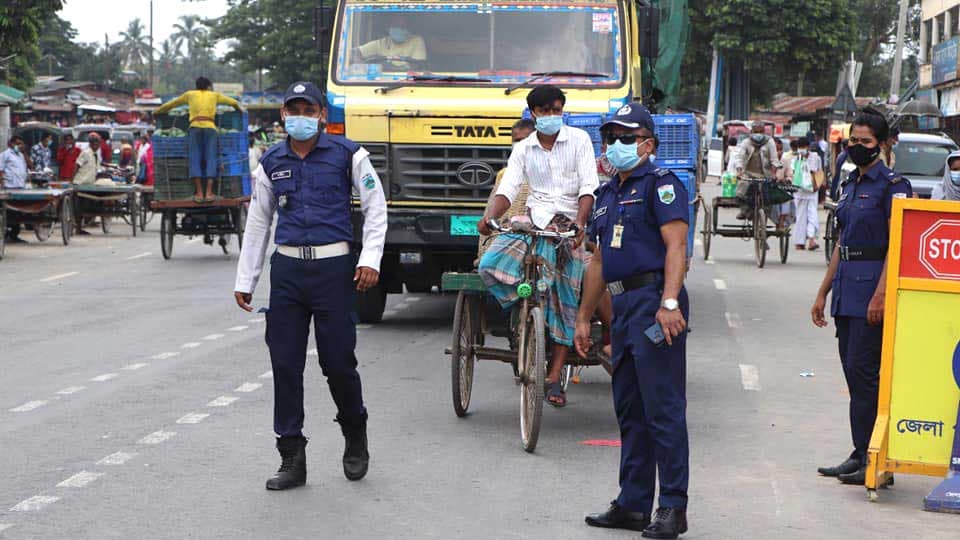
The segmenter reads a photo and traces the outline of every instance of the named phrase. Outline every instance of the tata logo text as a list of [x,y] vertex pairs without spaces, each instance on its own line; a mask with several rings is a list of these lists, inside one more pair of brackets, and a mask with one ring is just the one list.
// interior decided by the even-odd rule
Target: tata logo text
[[462,138],[496,138],[497,136],[496,131],[493,126],[484,126],[480,125],[476,126],[464,126],[456,125],[453,126],[457,137]]

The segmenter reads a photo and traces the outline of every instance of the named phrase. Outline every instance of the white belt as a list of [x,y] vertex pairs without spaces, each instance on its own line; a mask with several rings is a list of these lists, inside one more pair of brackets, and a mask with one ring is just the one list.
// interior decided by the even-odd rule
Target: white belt
[[330,258],[346,255],[350,253],[350,247],[348,243],[344,241],[335,243],[317,246],[295,246],[277,245],[277,252],[284,256],[306,260],[310,260]]

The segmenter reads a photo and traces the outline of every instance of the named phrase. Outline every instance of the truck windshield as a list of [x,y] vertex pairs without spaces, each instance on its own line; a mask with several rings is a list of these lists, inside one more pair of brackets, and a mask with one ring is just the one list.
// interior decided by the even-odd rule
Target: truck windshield
[[616,85],[621,79],[623,58],[619,11],[615,3],[565,4],[546,5],[522,2],[473,4],[420,2],[413,4],[347,4],[340,23],[334,70],[337,81],[348,83],[376,83],[411,80],[422,75],[449,75],[465,79],[422,78],[418,84],[435,84],[440,80],[448,84],[515,85],[528,80],[533,73],[561,71],[605,75],[600,77],[552,77],[542,81],[573,86]]

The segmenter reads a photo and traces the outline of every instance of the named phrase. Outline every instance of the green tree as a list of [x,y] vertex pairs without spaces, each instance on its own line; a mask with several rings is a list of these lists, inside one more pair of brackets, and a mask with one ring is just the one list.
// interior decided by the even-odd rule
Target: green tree
[[34,68],[39,64],[41,56],[39,40],[43,23],[52,14],[60,10],[63,4],[62,0],[33,0],[29,1],[8,1],[0,2],[0,67],[3,71],[3,79],[5,83],[21,89],[28,89],[33,86],[36,73]]
[[200,51],[207,42],[206,37],[209,30],[204,26],[200,17],[195,15],[184,15],[179,18],[180,22],[173,25],[174,31],[171,37],[176,40],[178,44],[182,43],[186,45],[188,58],[193,58],[196,53]]
[[40,69],[51,74],[67,75],[79,61],[82,47],[74,42],[78,33],[70,22],[65,20],[54,12],[43,22],[38,43],[41,55]]
[[144,28],[139,18],[135,18],[129,22],[127,30],[120,32],[121,39],[120,46],[120,53],[127,68],[142,74],[144,70],[144,66],[148,63],[152,55],[148,36],[144,34]]

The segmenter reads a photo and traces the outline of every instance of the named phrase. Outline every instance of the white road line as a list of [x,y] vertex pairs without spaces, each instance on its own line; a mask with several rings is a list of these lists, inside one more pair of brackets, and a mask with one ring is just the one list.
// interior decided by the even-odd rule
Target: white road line
[[176,421],[177,424],[196,424],[202,421],[210,415],[206,413],[188,413]]
[[247,322],[256,324],[257,323],[261,323],[265,322],[265,318],[263,317],[259,317],[257,318],[251,319]]
[[248,328],[248,326],[244,325],[239,325],[227,329],[227,331],[236,332],[242,331]]
[[114,373],[107,373],[91,378],[90,381],[95,382],[104,382],[115,378],[120,374]]
[[151,359],[158,360],[163,360],[171,358],[179,355],[179,352],[162,352],[151,357]]
[[205,336],[200,339],[210,341],[219,339],[225,336],[223,335],[225,334],[212,334]]
[[77,393],[87,388],[84,386],[71,386],[60,390],[55,393],[61,395],[68,395]]
[[79,272],[69,272],[55,275],[44,278],[39,280],[41,282],[48,282],[57,280],[73,276],[79,274]]
[[25,403],[15,408],[9,409],[9,412],[26,412],[31,411],[45,405],[50,401],[46,400],[34,400]]
[[271,379],[273,378],[273,374],[272,370],[264,373],[258,376],[260,377],[257,378],[267,379]]
[[136,453],[131,453],[118,451],[103,458],[95,463],[98,465],[121,465],[128,461],[137,455]]
[[412,296],[404,299],[404,302],[417,302],[421,300],[421,298],[417,297],[412,297]]
[[99,473],[84,471],[78,473],[57,484],[57,487],[66,488],[81,488],[94,481],[103,475],[103,473]]
[[719,290],[727,290],[727,286],[726,282],[722,279],[713,279],[714,284],[716,289]]
[[372,325],[370,324],[358,324],[354,327],[357,329],[367,329],[372,328]]
[[761,389],[758,369],[755,365],[739,364],[742,386],[744,390],[757,391]]
[[5,530],[9,529],[14,526],[11,524],[0,523],[0,532],[2,532]]
[[39,510],[48,505],[58,501],[61,497],[53,496],[36,495],[25,500],[10,508],[10,512],[23,512]]
[[318,356],[318,350],[315,348],[313,348],[309,350],[308,349],[307,354],[309,356]]
[[236,392],[247,393],[252,392],[262,387],[262,384],[260,383],[245,382],[234,390]]
[[151,445],[155,445],[163,442],[171,438],[176,435],[176,432],[163,431],[157,431],[147,435],[138,441],[138,444]]
[[133,363],[125,366],[120,369],[131,371],[133,371],[141,369],[149,365],[149,363],[141,362],[139,363]]
[[224,407],[229,405],[238,400],[239,398],[232,396],[221,396],[207,403],[207,407]]
[[735,313],[725,312],[724,315],[726,319],[727,323],[730,328],[742,328],[742,323],[739,314]]
[[145,252],[140,254],[129,257],[128,256],[125,260],[129,261],[147,257],[152,255],[152,253],[150,252]]
[[182,345],[181,346],[182,349],[191,349],[199,347],[202,344],[199,342],[189,342]]

